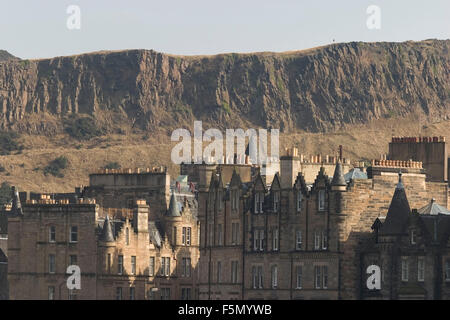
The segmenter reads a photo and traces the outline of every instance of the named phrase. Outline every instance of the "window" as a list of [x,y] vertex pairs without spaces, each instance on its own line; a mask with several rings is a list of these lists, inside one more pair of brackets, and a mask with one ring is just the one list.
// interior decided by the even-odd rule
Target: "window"
[[123,274],[123,255],[119,255],[118,258],[118,273],[119,275]]
[[50,226],[49,229],[49,242],[56,242],[56,227],[54,226]]
[[299,190],[297,194],[297,211],[298,213],[301,212],[302,207],[302,203],[303,197],[302,192]]
[[238,190],[234,190],[233,189],[231,198],[232,202],[232,209],[234,210],[238,210],[239,198],[239,192]]
[[325,190],[319,190],[318,195],[318,210],[320,211],[324,211],[325,209]]
[[210,246],[213,246],[214,244],[214,224],[210,223],[209,226],[208,230],[209,232],[209,241],[208,241]]
[[321,277],[321,267],[319,266],[315,266],[314,271],[315,269],[315,287],[316,289],[320,289],[321,287],[322,278]]
[[109,274],[111,271],[111,254],[108,253],[107,256],[107,268]]
[[252,268],[252,285],[253,289],[256,289],[258,286],[258,281],[257,268],[258,267],[254,266]]
[[223,228],[222,224],[218,224],[217,228],[218,230],[218,245],[221,246],[223,245]]
[[273,265],[271,271],[272,288],[275,289],[277,288],[278,284],[278,269],[277,265]]
[[321,241],[320,233],[317,231],[315,231],[314,234],[314,249],[316,250],[320,250],[320,239]]
[[279,235],[278,228],[275,228],[273,231],[273,240],[272,247],[274,251],[277,251],[278,249],[279,239]]
[[327,289],[328,287],[328,268],[327,266],[323,266],[322,269],[322,287],[323,289]]
[[150,257],[149,264],[149,276],[154,276],[155,272],[155,257]]
[[130,300],[135,300],[135,287],[130,287]]
[[402,257],[401,262],[401,279],[402,281],[407,282],[409,277],[409,266],[407,257]]
[[410,234],[410,238],[411,244],[416,244],[416,230],[411,230]]
[[295,245],[296,250],[301,250],[302,248],[302,232],[299,230],[297,230],[296,233],[296,247]]
[[191,275],[191,258],[182,258],[182,277],[190,277]]
[[172,240],[173,245],[176,245],[177,243],[177,228],[175,227],[173,227]]
[[56,266],[55,265],[55,256],[54,254],[50,254],[49,257],[49,273],[55,273]]
[[258,250],[259,240],[259,230],[254,230],[254,234],[253,239],[254,237],[253,241],[254,239],[254,249],[255,251]]
[[257,268],[258,274],[258,286],[261,290],[263,287],[263,268],[262,266],[258,266]]
[[69,265],[77,265],[77,255],[70,255],[69,258]]
[[70,242],[75,243],[78,241],[78,227],[76,226],[72,226],[70,229]]
[[191,288],[182,288],[181,291],[181,300],[191,300]]
[[263,251],[264,249],[264,245],[265,235],[264,230],[260,230],[259,243],[260,241],[259,247],[260,251]]
[[131,259],[131,272],[134,276],[136,273],[136,256],[132,256]]
[[232,244],[234,245],[238,244],[238,240],[239,224],[237,223],[232,223]]
[[261,213],[263,212],[263,208],[264,194],[259,192],[255,193],[255,213]]
[[445,262],[445,281],[450,281],[450,261],[448,258]]
[[122,288],[120,287],[116,287],[116,300],[122,300]]
[[218,198],[219,206],[219,210],[222,210],[223,208],[223,200],[222,191],[218,191]]
[[126,245],[129,245],[129,228],[126,228]]
[[322,231],[322,249],[325,250],[327,249],[327,236],[326,231]]
[[77,300],[77,295],[75,290],[71,289],[70,289],[68,293],[68,299],[71,300]]
[[55,300],[55,287],[53,286],[49,286],[48,289],[48,300]]
[[231,264],[231,282],[233,283],[237,283],[238,266],[238,261],[232,261]]
[[273,195],[273,208],[274,212],[278,212],[280,207],[280,196],[279,192],[275,192]]
[[170,258],[168,257],[161,257],[161,264],[160,275],[163,276],[169,276],[170,274]]
[[191,245],[191,227],[187,227],[186,230],[186,245],[189,246]]
[[170,300],[170,288],[161,288],[161,300]]
[[296,269],[296,289],[301,289],[302,287],[302,279],[303,281],[302,273],[302,266],[297,266]]
[[221,261],[218,261],[217,264],[217,283],[221,283],[221,279],[222,267]]
[[418,281],[422,282],[424,281],[425,269],[425,258],[423,257],[418,257],[418,271],[417,273]]

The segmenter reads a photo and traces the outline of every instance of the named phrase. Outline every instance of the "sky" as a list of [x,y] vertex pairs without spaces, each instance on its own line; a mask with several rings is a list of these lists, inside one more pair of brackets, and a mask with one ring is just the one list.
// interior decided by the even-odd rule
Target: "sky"
[[[322,0],[227,0],[223,1],[209,0],[42,0],[0,0],[0,48],[24,59],[44,58],[105,50],[140,49],[151,49],[161,52],[185,55],[271,51],[279,52],[305,49],[336,42],[363,41],[367,42],[421,40],[433,38],[450,39],[450,0]],[[79,13],[72,11],[71,6],[77,6]]]

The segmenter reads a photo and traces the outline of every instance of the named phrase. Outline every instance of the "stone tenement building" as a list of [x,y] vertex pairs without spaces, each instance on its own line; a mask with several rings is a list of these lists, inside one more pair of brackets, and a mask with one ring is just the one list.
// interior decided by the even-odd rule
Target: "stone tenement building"
[[[49,195],[41,195],[39,200],[28,199],[22,202],[17,193],[9,212],[2,212],[8,215],[8,275],[10,299],[193,299],[197,297],[196,273],[198,261],[198,224],[196,216],[196,202],[192,194],[169,194],[170,185],[165,185],[171,178],[162,170],[150,170],[144,171],[118,170],[112,172],[104,171],[89,177],[96,183],[84,189],[79,199],[74,202],[51,199]],[[66,268],[70,265],[79,265],[81,272],[81,290],[69,290],[66,285]],[[94,198],[86,198],[84,194],[95,194],[104,206],[99,205]],[[163,201],[166,197],[170,199],[168,207]]]
[[[69,299],[167,299],[382,299],[448,299],[447,282],[450,277],[449,235],[448,210],[450,203],[449,183],[444,179],[433,179],[428,172],[433,159],[424,162],[414,161],[406,154],[409,149],[396,151],[397,161],[392,154],[379,160],[373,160],[365,175],[350,175],[349,182],[344,179],[345,168],[340,161],[334,161],[331,177],[321,165],[313,181],[306,181],[301,158],[295,148],[280,158],[278,170],[270,179],[259,166],[248,164],[201,164],[182,167],[182,173],[193,174],[186,179],[196,184],[196,192],[184,191],[171,194],[170,178],[164,169],[133,170],[106,170],[90,175],[90,185],[70,195],[54,195],[50,200],[46,195],[21,194],[21,199],[17,196],[8,213],[8,261],[9,297],[13,299]],[[65,268],[71,264],[79,264],[82,274],[82,290],[69,291],[65,284]],[[366,267],[374,263],[381,268],[381,290],[368,291]]]

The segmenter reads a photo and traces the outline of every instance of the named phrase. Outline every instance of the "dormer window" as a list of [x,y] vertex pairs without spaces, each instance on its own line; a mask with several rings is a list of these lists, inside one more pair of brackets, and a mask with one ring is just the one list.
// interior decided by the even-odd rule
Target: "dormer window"
[[417,238],[416,230],[411,230],[410,235],[410,240],[411,244],[416,244]]
[[297,211],[298,213],[301,212],[302,204],[303,196],[301,191],[299,190],[297,193]]
[[258,193],[255,193],[255,213],[262,213],[263,211],[262,207],[263,209],[264,194],[260,192],[256,192]]
[[318,195],[318,210],[320,211],[324,211],[325,209],[325,190],[319,190]]
[[275,192],[273,195],[273,208],[274,212],[278,212],[280,207],[280,196],[279,192]]

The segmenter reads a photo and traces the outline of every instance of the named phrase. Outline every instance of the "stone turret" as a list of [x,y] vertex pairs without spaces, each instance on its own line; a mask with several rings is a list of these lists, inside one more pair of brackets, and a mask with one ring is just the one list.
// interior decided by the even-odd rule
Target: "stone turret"
[[340,161],[336,163],[334,174],[331,185],[332,190],[337,191],[345,191],[346,189],[346,182],[344,176],[341,162]]

